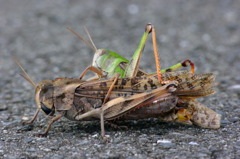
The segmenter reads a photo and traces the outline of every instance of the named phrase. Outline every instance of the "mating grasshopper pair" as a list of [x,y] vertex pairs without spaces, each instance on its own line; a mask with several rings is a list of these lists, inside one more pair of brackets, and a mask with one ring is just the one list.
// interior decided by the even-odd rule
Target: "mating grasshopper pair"
[[[111,120],[120,117],[124,115],[124,119],[136,119],[148,117],[157,117],[167,121],[174,121],[191,124],[192,123],[208,128],[219,128],[219,124],[220,116],[210,109],[202,105],[195,100],[196,98],[208,95],[214,93],[213,88],[214,76],[211,74],[203,74],[195,75],[188,71],[184,71],[166,72],[162,74],[158,62],[157,67],[158,76],[154,74],[148,75],[142,71],[138,71],[139,60],[141,55],[128,62],[128,59],[124,62],[120,59],[113,70],[107,72],[106,76],[113,79],[94,81],[85,81],[78,79],[74,79],[60,78],[53,81],[49,80],[40,82],[37,86],[33,83],[30,77],[25,72],[26,76],[21,75],[27,80],[36,88],[36,102],[39,108],[32,120],[27,123],[32,123],[35,119],[40,110],[52,118],[46,130],[42,135],[47,135],[52,123],[64,116],[72,120],[86,120],[101,119],[101,124],[102,136],[105,136],[104,125],[104,120]],[[146,29],[139,46],[137,50],[134,54],[141,54],[145,44],[148,34],[154,29],[152,25],[147,25]],[[88,67],[102,77],[104,72],[96,67]],[[158,54],[156,43],[155,31],[153,32],[154,52]],[[94,63],[98,62],[99,56],[104,54],[106,50],[100,54],[95,54]],[[126,69],[122,74],[119,74],[118,70],[123,70]],[[175,69],[180,65],[178,64],[170,69]],[[85,70],[81,77],[87,72]],[[122,79],[118,77],[127,77]],[[141,75],[143,77],[135,77]],[[104,69],[106,67],[99,67]],[[56,116],[53,115],[57,112]],[[125,113],[130,112],[130,114]]]
[[[132,78],[142,76],[149,76],[148,74],[138,68],[138,67],[142,52],[149,34],[152,32],[152,38],[156,64],[157,74],[159,81],[152,82],[157,85],[160,82],[165,79],[161,79],[161,73],[170,72],[175,71],[176,78],[169,80],[177,80],[181,82],[185,77],[186,79],[188,75],[184,76],[185,72],[177,71],[176,70],[183,67],[191,66],[191,71],[194,75],[194,64],[190,60],[186,60],[173,66],[169,68],[164,70],[160,70],[160,66],[158,54],[158,49],[156,39],[156,32],[154,26],[150,24],[147,24],[146,28],[138,47],[135,52],[130,61],[121,56],[114,52],[106,49],[97,49],[90,36],[85,27],[85,29],[93,46],[86,42],[82,37],[72,30],[67,28],[95,51],[93,62],[91,66],[87,67],[80,77],[80,80],[85,74],[89,70],[96,72],[99,77],[112,78],[118,74],[120,78],[127,77]],[[220,128],[220,116],[213,111],[199,103],[194,100],[198,97],[192,98],[186,96],[185,99],[181,99],[178,103],[182,105],[182,109],[178,111],[176,120],[176,115],[172,114],[175,117],[171,119],[163,118],[166,121],[178,121],[178,122],[191,124],[190,119],[199,120],[198,122],[192,122],[202,127],[211,128]],[[202,81],[199,83],[193,83],[188,76],[188,85],[182,87],[191,87],[192,89],[200,85],[203,88],[198,91],[207,90],[213,85],[214,80],[214,76],[210,72],[206,77],[213,80],[210,82]],[[145,116],[153,117],[154,113],[152,112]],[[211,120],[215,122],[215,127],[214,124],[207,125]],[[146,108],[146,112],[152,108],[149,107],[141,108],[141,110]],[[141,116],[136,112],[131,114],[136,114],[136,119]],[[204,116],[206,116],[208,122],[203,121]],[[206,96],[213,93],[197,96],[200,97]],[[214,119],[216,115],[216,121],[212,120],[213,117]],[[189,104],[183,104],[187,102]],[[189,109],[184,109],[184,107],[187,108]],[[190,94],[190,91],[187,93]],[[194,113],[190,111],[196,112]]]

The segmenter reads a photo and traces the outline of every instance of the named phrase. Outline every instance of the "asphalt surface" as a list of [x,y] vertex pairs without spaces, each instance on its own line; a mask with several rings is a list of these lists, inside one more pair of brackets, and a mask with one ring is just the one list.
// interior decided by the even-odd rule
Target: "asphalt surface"
[[[0,158],[53,158],[57,159],[68,158],[126,158],[130,159],[143,158],[240,158],[240,73],[240,0],[228,0],[166,1],[153,0],[145,1],[115,1],[117,2],[99,0],[93,1],[61,0],[55,1],[19,0],[0,0],[0,145]],[[188,126],[171,123],[164,123],[155,119],[122,122],[118,124],[128,126],[129,130],[116,130],[107,126],[106,131],[109,143],[105,143],[99,139],[100,129],[99,122],[74,122],[66,119],[62,119],[54,124],[47,138],[40,138],[35,135],[41,132],[46,128],[48,120],[43,114],[39,115],[37,122],[29,126],[23,126],[19,123],[23,120],[30,119],[36,110],[34,98],[34,88],[18,75],[21,71],[11,58],[13,56],[17,58],[35,82],[47,79],[53,79],[59,77],[72,77],[77,78],[81,73],[91,62],[94,52],[65,28],[71,28],[87,38],[82,27],[87,26],[97,47],[113,50],[129,59],[135,50],[146,25],[150,21],[156,28],[162,67],[166,68],[185,59],[191,59],[197,67],[196,72],[201,73],[212,72],[216,74],[216,94],[199,100],[206,105],[222,115],[221,128],[217,130],[204,129],[196,126]],[[154,70],[153,54],[151,40],[148,40],[141,61],[141,68],[150,72]]]

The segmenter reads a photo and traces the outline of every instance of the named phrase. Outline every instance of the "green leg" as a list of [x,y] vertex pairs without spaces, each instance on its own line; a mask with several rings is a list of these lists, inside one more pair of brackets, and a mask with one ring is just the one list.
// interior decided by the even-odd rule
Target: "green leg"
[[184,62],[178,63],[172,66],[167,69],[161,70],[161,73],[167,72],[171,72],[183,67],[188,67],[190,65],[192,73],[194,74],[195,70],[195,66],[193,62],[192,62],[188,59],[186,60],[182,61]]
[[146,41],[148,37],[148,34],[151,33],[152,29],[152,25],[151,24],[147,24],[147,27],[146,25],[145,31],[138,46],[138,47],[134,53],[134,56],[133,54],[132,58],[127,67],[124,74],[124,77],[135,77],[138,71],[139,62],[145,45]]
[[[134,54],[126,69],[123,77],[135,77],[137,75],[140,58],[141,58],[142,54],[146,41],[148,37],[148,34],[152,32],[153,26],[150,24],[149,23],[146,27],[145,31],[138,46],[138,47],[134,53]],[[194,63],[187,59],[180,63],[178,63],[172,66],[167,69],[161,70],[161,73],[167,72],[171,72],[181,68],[191,66],[191,70],[193,74],[195,70]],[[153,41],[155,40],[154,38]]]
[[[140,58],[141,58],[142,54],[146,41],[148,37],[148,34],[152,32],[153,31],[154,33],[153,33],[155,37],[153,37],[152,41],[156,43],[156,33],[155,33],[154,26],[150,24],[147,24],[145,31],[138,46],[138,47],[134,53],[134,54],[125,71],[124,77],[134,77],[137,75]],[[189,59],[182,61],[184,62],[178,63],[176,64],[168,68],[169,69],[160,70],[160,63],[157,62],[159,61],[157,58],[156,62],[157,68],[158,73],[159,71],[162,73],[167,72],[171,72],[183,67],[186,67],[191,66],[191,70],[194,75],[195,69],[193,61],[192,63]],[[158,56],[158,52],[157,45],[155,44],[154,50],[155,54],[155,58],[159,57]],[[161,78],[160,76],[158,77]],[[158,79],[160,80],[162,79]]]

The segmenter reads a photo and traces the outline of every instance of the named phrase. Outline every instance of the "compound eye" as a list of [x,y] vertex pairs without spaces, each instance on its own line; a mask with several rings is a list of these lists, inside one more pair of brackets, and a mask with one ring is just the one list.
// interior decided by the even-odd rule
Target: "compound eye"
[[52,109],[47,108],[42,102],[41,104],[41,108],[43,112],[47,115],[49,115],[52,111]]

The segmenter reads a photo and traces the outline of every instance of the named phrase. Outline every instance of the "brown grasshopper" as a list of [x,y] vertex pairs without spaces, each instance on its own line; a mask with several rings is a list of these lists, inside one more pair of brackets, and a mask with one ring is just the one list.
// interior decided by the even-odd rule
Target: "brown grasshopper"
[[[90,120],[101,119],[101,124],[102,136],[105,135],[103,120],[110,120],[124,116],[125,119],[136,119],[145,118],[144,114],[138,113],[147,110],[148,112],[148,117],[156,117],[166,119],[167,114],[174,114],[176,117],[171,120],[181,119],[177,116],[179,116],[181,108],[176,108],[176,106],[186,99],[192,98],[193,99],[211,94],[215,91],[212,90],[214,78],[213,74],[206,74],[194,75],[187,71],[179,72],[171,72],[162,74],[163,79],[171,81],[167,84],[162,84],[158,82],[158,77],[151,75],[142,77],[117,79],[115,83],[114,80],[88,81],[87,82],[77,79],[59,78],[53,81],[51,80],[42,81],[36,86],[25,72],[26,76],[21,75],[35,87],[36,101],[38,109],[31,121],[26,123],[32,123],[36,118],[40,110],[41,110],[50,117],[52,117],[44,133],[39,135],[46,135],[51,127],[52,123],[64,116],[71,120]],[[219,127],[219,122],[216,113],[210,111],[206,108],[204,108],[212,116],[215,114],[214,119],[215,125],[206,118],[208,123],[210,123],[211,128]],[[114,81],[114,85],[109,96],[109,102],[104,103],[105,95],[107,94]],[[190,120],[197,121],[195,118],[192,118],[193,114],[188,113]],[[155,113],[149,111],[157,109]],[[132,111],[137,108],[139,110]],[[130,115],[125,113],[130,112]],[[188,110],[191,108],[185,109],[183,110]],[[138,116],[134,113],[137,112]]]
[[[104,120],[111,120],[121,116],[134,109],[142,107],[153,102],[157,104],[168,100],[173,98],[171,93],[176,90],[178,82],[176,81],[172,81],[167,84],[153,90],[146,90],[142,93],[133,91],[129,92],[131,86],[126,85],[122,85],[123,81],[129,79],[117,79],[115,83],[114,88],[119,83],[118,89],[112,89],[109,98],[112,99],[108,102],[104,103],[100,96],[99,97],[86,93],[81,95],[76,92],[77,89],[83,90],[85,86],[89,87],[90,81],[86,82],[79,79],[62,78],[58,78],[55,80],[47,80],[43,81],[36,85],[23,69],[19,63],[15,59],[15,61],[27,76],[21,75],[35,87],[35,97],[38,108],[33,118],[28,122],[23,123],[25,124],[29,124],[33,122],[36,118],[40,110],[50,117],[52,117],[44,133],[38,135],[45,136],[50,129],[52,123],[64,116],[71,120],[88,120],[101,119],[101,126],[102,136],[105,136],[104,124]],[[105,82],[110,83],[114,80],[109,80],[98,83],[100,84],[98,88],[106,88],[99,92],[99,94],[105,93],[104,90],[110,88],[107,86],[105,87]],[[169,104],[170,109],[175,105]],[[95,82],[90,82],[93,83],[95,86]],[[121,92],[121,95],[118,94]],[[125,94],[124,97],[122,95]],[[90,102],[88,101],[90,98]]]

